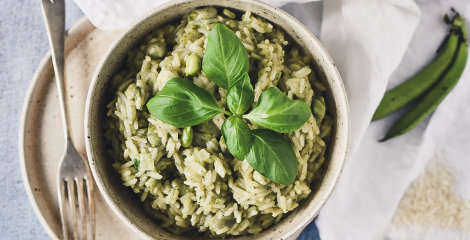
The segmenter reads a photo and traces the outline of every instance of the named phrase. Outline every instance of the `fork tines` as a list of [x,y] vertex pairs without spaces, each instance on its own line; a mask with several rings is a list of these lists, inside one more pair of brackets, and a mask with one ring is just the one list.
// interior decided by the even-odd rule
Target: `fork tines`
[[[95,220],[93,194],[93,182],[89,181],[87,177],[82,178],[66,178],[61,181],[60,192],[61,196],[59,202],[61,209],[62,227],[64,239],[94,239],[95,233]],[[73,226],[70,230],[68,226]]]

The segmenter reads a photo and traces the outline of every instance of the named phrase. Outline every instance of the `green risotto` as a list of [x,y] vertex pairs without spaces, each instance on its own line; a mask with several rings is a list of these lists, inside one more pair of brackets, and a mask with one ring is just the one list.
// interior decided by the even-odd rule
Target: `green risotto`
[[[312,182],[318,181],[322,175],[321,170],[333,121],[326,113],[325,103],[322,96],[327,87],[318,80],[310,65],[310,60],[294,42],[290,40],[284,31],[263,19],[248,12],[241,14],[230,10],[209,7],[195,10],[186,15],[178,22],[160,27],[152,32],[135,48],[128,55],[122,71],[115,75],[111,81],[112,100],[107,106],[106,138],[112,147],[108,150],[114,161],[113,166],[120,175],[124,186],[131,188],[140,199],[144,208],[164,228],[176,234],[188,232],[198,232],[208,236],[222,236],[256,234],[279,222],[285,214],[295,209],[312,191]],[[212,94],[220,106],[226,107],[227,90],[218,86],[205,75],[201,68],[209,32],[218,23],[224,24],[240,39],[248,54],[250,67],[248,72],[254,89],[254,106],[258,101],[262,92],[271,87],[277,87],[290,99],[301,100],[311,107],[312,113],[306,122],[296,130],[282,135],[291,145],[297,159],[297,173],[292,184],[286,185],[273,182],[253,169],[244,159],[237,159],[229,152],[221,130],[227,116],[221,113],[209,120],[193,127],[177,128],[158,119],[150,114],[145,103],[162,90],[168,80],[177,77],[185,78]],[[247,122],[251,131],[260,127]]]

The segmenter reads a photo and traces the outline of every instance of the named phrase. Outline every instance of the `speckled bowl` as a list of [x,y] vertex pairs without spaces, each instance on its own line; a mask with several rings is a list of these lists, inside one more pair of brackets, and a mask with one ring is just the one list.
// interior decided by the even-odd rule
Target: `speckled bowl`
[[[284,217],[281,222],[257,235],[258,239],[294,239],[309,222],[315,217],[330,195],[341,173],[347,147],[348,131],[348,105],[342,81],[333,62],[324,48],[314,35],[303,25],[290,15],[279,9],[258,1],[248,0],[177,0],[159,7],[130,27],[114,44],[108,53],[104,55],[95,73],[88,93],[85,114],[85,137],[87,153],[91,169],[98,188],[108,204],[117,215],[131,228],[140,235],[147,238],[168,239],[196,239],[191,236],[177,236],[159,227],[157,223],[147,215],[138,199],[128,188],[124,187],[118,175],[112,167],[112,160],[107,154],[104,146],[103,131],[103,123],[106,101],[105,91],[110,78],[116,73],[124,60],[126,53],[136,45],[150,31],[168,22],[176,19],[196,8],[206,6],[226,7],[242,11],[250,11],[266,19],[285,30],[312,58],[314,69],[319,76],[328,86],[326,101],[329,114],[336,118],[326,159],[326,171],[321,181],[314,183],[312,193],[293,211]],[[252,235],[233,239],[253,239]]]

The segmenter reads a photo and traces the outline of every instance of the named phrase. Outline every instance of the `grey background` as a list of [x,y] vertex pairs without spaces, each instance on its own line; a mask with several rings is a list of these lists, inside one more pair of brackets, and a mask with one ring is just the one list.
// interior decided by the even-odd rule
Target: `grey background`
[[[19,125],[24,98],[36,68],[48,50],[48,43],[39,0],[16,0],[10,1],[2,0],[0,7],[0,108],[1,115],[0,123],[0,239],[45,239],[49,238],[37,219],[26,194],[22,180],[19,159],[18,141]],[[84,14],[80,10],[72,1],[67,0],[67,26],[69,26]]]
[[[48,50],[48,44],[40,6],[40,0],[1,0],[0,11],[0,112],[0,190],[0,239],[49,239],[48,235],[40,224],[30,204],[22,181],[19,157],[18,142],[19,124],[24,98],[36,68]],[[318,36],[320,30],[322,2],[303,4],[288,4],[282,8],[295,16],[298,13],[308,11],[311,17],[303,22]],[[66,25],[69,26],[84,15],[72,0],[66,0]],[[315,239],[319,237],[315,225],[310,224],[299,239]]]

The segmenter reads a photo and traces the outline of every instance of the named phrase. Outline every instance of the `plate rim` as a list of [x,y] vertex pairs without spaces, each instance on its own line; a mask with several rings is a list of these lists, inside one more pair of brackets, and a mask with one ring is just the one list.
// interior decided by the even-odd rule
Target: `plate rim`
[[[41,225],[48,235],[53,239],[59,239],[59,238],[52,229],[49,223],[45,218],[42,211],[37,204],[30,181],[26,167],[26,155],[25,142],[26,131],[25,133],[26,118],[31,111],[30,104],[32,97],[41,76],[42,76],[47,65],[52,64],[51,54],[49,50],[41,60],[33,75],[32,79],[29,85],[25,96],[23,102],[20,119],[18,145],[19,157],[22,179],[23,185],[33,210]],[[83,16],[75,22],[72,25],[65,33],[67,38],[69,34],[73,34],[75,32],[83,25],[90,21],[86,16]]]

